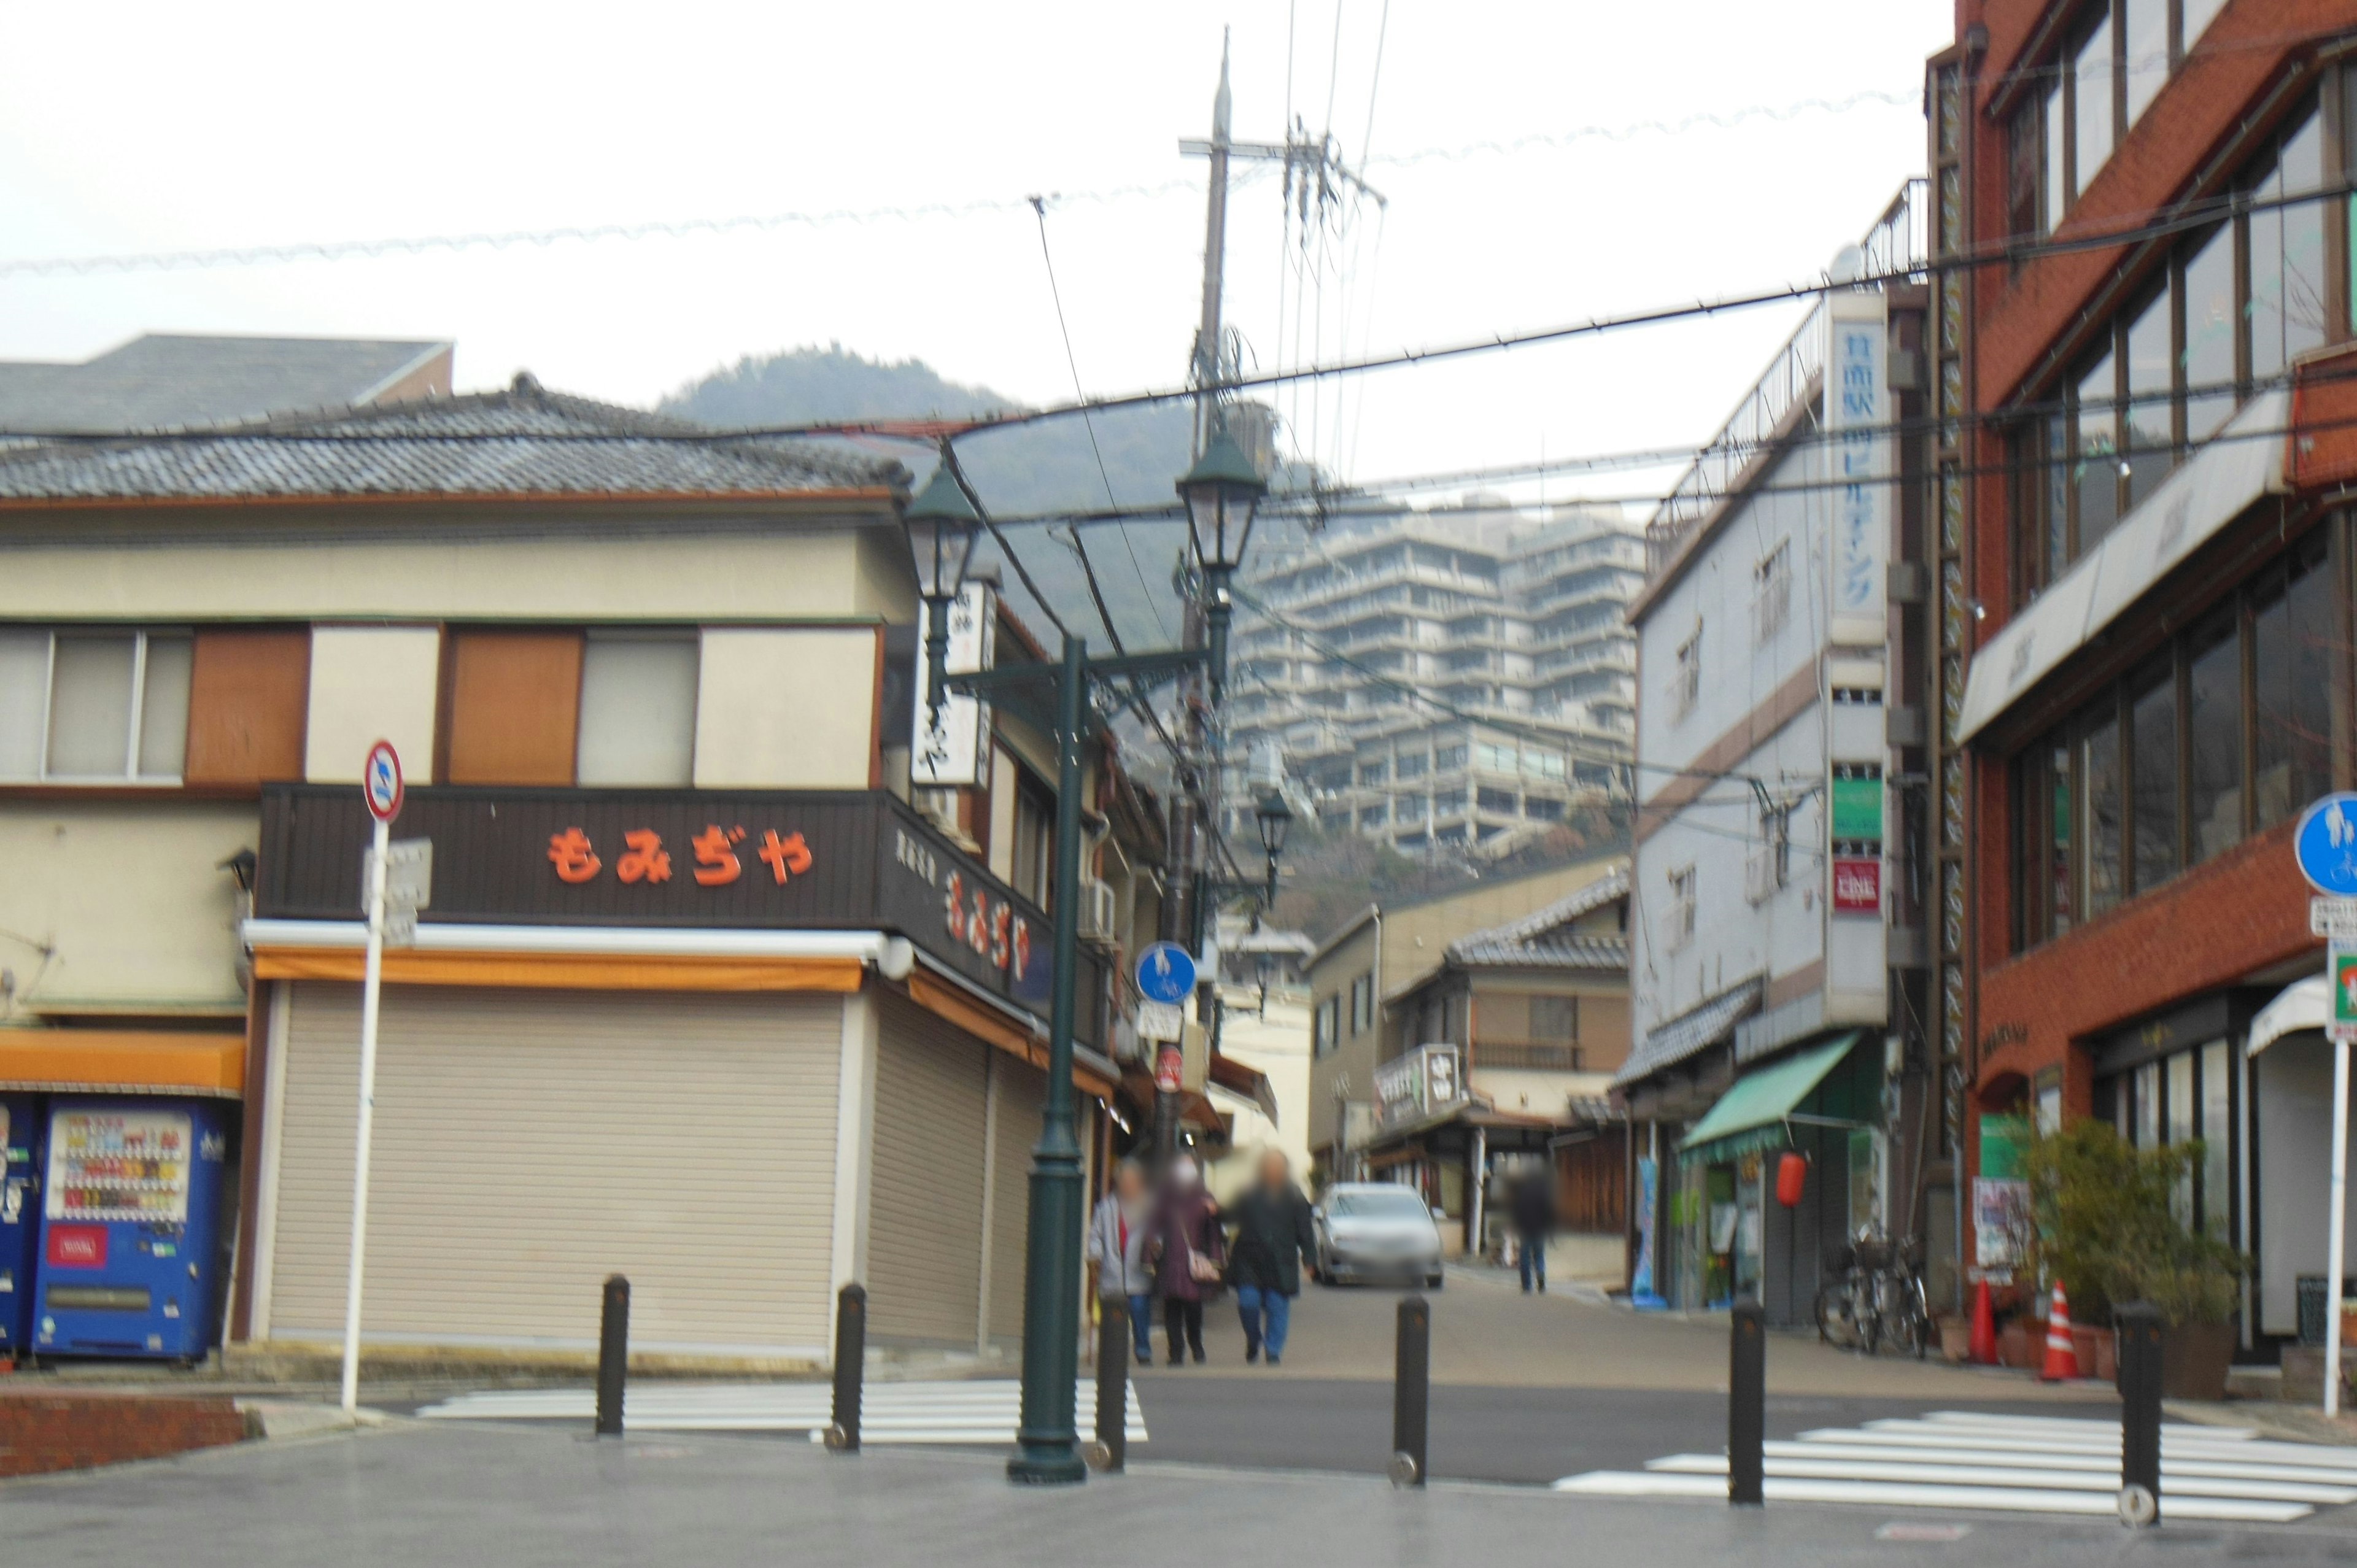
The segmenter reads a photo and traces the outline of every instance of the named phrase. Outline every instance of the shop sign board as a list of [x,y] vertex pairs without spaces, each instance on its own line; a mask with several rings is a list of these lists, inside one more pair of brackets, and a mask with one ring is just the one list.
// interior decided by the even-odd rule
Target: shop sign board
[[1878,858],[1858,857],[1836,857],[1833,863],[1833,908],[1836,913],[1879,915],[1881,911],[1881,862]]
[[[933,607],[924,602],[919,611],[917,691],[912,717],[911,784],[920,788],[977,787],[986,783],[992,714],[989,705],[972,695],[952,693],[935,712],[931,700],[931,671],[924,651]],[[948,607],[949,639],[945,666],[946,674],[966,674],[990,668],[995,661],[996,611],[993,590],[984,583],[969,583]]]

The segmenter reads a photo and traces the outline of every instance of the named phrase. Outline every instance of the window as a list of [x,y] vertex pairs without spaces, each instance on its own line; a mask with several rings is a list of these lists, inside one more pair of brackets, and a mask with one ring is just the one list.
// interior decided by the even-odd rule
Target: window
[[1533,795],[1524,799],[1523,814],[1529,819],[1542,821],[1560,821],[1565,814],[1565,801]]
[[1445,773],[1464,768],[1468,760],[1469,749],[1466,745],[1458,745],[1437,747],[1434,754],[1434,768],[1436,771]]
[[1371,971],[1352,980],[1351,990],[1351,1031],[1353,1037],[1365,1034],[1374,1026],[1374,979]]
[[2179,1217],[2206,1234],[2222,1240],[2234,1240],[2234,1165],[2239,1136],[2234,1116],[2236,1095],[2233,1045],[2222,1038],[2170,1052],[2095,1083],[2097,1114],[2108,1116],[2122,1135],[2140,1149],[2180,1146],[2200,1139],[2202,1152],[2174,1196]]
[[2238,325],[2241,312],[2237,300],[2233,228],[2217,228],[2193,248],[2183,263],[2184,344],[2180,356],[2181,383],[2186,389],[2186,438],[2194,444],[2210,438],[2233,413],[2236,403]]
[[2108,349],[2081,373],[2071,397],[2073,440],[2072,467],[2073,524],[2072,554],[2074,558],[2094,548],[2119,516],[2120,478],[2118,455],[2117,378],[2115,357]]
[[1425,776],[1430,764],[1428,755],[1420,752],[1402,755],[1396,759],[1396,778],[1402,781]]
[[2126,456],[2122,510],[2134,508],[2151,493],[2172,468],[2177,443],[2174,425],[2175,352],[2175,295],[2166,276],[2160,288],[2129,321],[2123,331],[2120,350],[2126,400],[2123,405],[2122,448]]
[[1531,1036],[1534,1042],[1557,1044],[1576,1044],[1579,1039],[1578,1018],[1578,998],[1575,996],[1534,996],[1530,1002]]
[[2083,194],[2109,156],[2113,147],[2117,110],[2114,96],[2115,67],[2111,18],[2104,15],[2083,38],[2074,54],[2069,81],[2072,101],[2072,188],[2073,196]]
[[2018,236],[2042,235],[2050,227],[2041,208],[2042,145],[2044,100],[2032,96],[2016,111],[2008,131],[2007,188],[2007,233]]
[[583,652],[576,781],[584,786],[685,786],[692,783],[699,664],[698,645],[693,634],[666,635],[591,631]]
[[1668,873],[1669,902],[1663,923],[1663,946],[1667,950],[1677,951],[1690,944],[1695,933],[1697,916],[1695,867],[1689,865]]
[[1489,743],[1479,743],[1474,749],[1475,765],[1478,769],[1490,772],[1512,774],[1517,770],[1517,760],[1515,749],[1512,746],[1503,746]]
[[144,631],[0,629],[0,779],[23,781],[178,783],[185,767],[194,641],[188,635]]
[[1363,786],[1380,786],[1386,782],[1388,775],[1388,766],[1386,762],[1378,760],[1360,764],[1358,770],[1359,782]]
[[1477,789],[1476,800],[1478,809],[1484,811],[1505,814],[1516,814],[1518,808],[1514,792],[1509,789],[1500,789],[1484,786]]
[[2123,34],[2120,62],[2124,81],[2125,120],[2134,125],[2168,81],[2171,64],[2169,21],[2170,0],[2121,0],[2120,16]]
[[1690,713],[1698,701],[1701,680],[1701,628],[1698,624],[1693,634],[1676,649],[1669,694],[1674,723]]
[[1387,819],[1387,808],[1383,803],[1361,808],[1359,811],[1357,820],[1361,829],[1378,828],[1383,825]]
[[1790,541],[1781,541],[1766,558],[1755,564],[1752,604],[1754,645],[1765,646],[1782,630],[1789,618],[1792,584]]
[[1521,757],[1522,771],[1527,776],[1544,779],[1560,779],[1566,776],[1566,760],[1560,753],[1544,753],[1525,749]]
[[2226,0],[2181,0],[2180,52],[2190,52],[2209,25],[2224,6]]
[[1339,1047],[1339,996],[1329,995],[1319,1003],[1313,1018],[1313,1047],[1315,1055],[1321,1057],[1332,1054]]
[[1043,909],[1049,908],[1052,890],[1055,825],[1055,802],[1053,791],[1021,767],[1017,768],[1012,850],[1008,879],[1017,893]]
[[[2252,213],[2247,216],[2249,283],[2250,376],[2260,381],[2279,374],[2295,356],[2326,341],[2325,202],[2297,203]],[[2322,188],[2324,182],[2322,117],[2311,113],[2283,138],[2276,159],[2249,184],[2255,197],[2265,202]]]
[[2017,942],[2030,947],[2094,917],[2296,814],[2331,786],[2331,691],[2337,640],[2330,565],[2335,524],[2313,530],[2278,564],[2261,574],[2053,734],[2027,747],[2015,758],[2012,863]]

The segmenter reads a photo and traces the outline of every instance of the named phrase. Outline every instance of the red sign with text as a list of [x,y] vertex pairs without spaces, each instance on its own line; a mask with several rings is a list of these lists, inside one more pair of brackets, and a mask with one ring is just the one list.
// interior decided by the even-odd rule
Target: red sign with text
[[1836,913],[1880,914],[1881,909],[1881,862],[1878,859],[1857,858],[1836,858],[1833,867],[1833,907]]
[[47,1234],[46,1262],[52,1267],[91,1269],[105,1267],[108,1252],[108,1232],[104,1227],[92,1225],[53,1225]]

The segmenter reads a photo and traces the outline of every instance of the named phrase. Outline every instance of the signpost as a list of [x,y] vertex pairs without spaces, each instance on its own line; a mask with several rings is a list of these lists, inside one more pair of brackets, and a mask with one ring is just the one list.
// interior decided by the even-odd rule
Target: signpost
[[2329,940],[2332,1002],[2328,1032],[2335,1054],[2328,1236],[2326,1345],[2323,1408],[2327,1416],[2338,1415],[2342,1359],[2342,1326],[2351,1053],[2357,1041],[2357,794],[2339,792],[2322,797],[2308,808],[2296,830],[2294,848],[2300,871],[2319,895],[2311,904],[2311,929]]
[[373,1104],[383,950],[389,939],[401,946],[414,940],[416,910],[430,899],[431,844],[421,839],[393,845],[388,833],[404,801],[404,776],[397,752],[389,741],[380,740],[371,746],[363,764],[363,800],[373,821],[371,846],[362,863],[366,929],[355,1168],[341,1371],[341,1405],[348,1414],[357,1408],[358,1358],[372,1134]]
[[1161,940],[1142,950],[1136,962],[1135,975],[1142,999],[1136,1013],[1139,1036],[1157,1043],[1155,1075],[1157,1093],[1176,1094],[1183,1090],[1184,1057],[1179,1046],[1185,1028],[1184,1002],[1196,987],[1196,962],[1181,945]]

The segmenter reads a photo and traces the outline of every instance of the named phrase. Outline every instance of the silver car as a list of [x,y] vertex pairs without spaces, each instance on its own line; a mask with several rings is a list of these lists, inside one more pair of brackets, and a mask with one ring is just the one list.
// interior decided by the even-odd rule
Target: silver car
[[1378,1279],[1422,1283],[1430,1290],[1443,1287],[1441,1237],[1433,1213],[1415,1188],[1390,1183],[1348,1183],[1330,1187],[1313,1209],[1318,1278],[1328,1284]]

